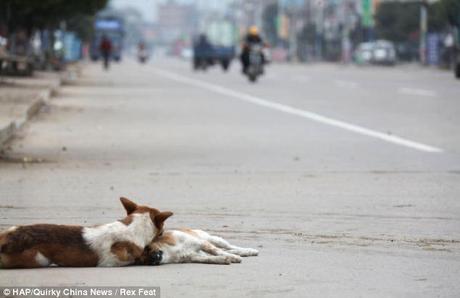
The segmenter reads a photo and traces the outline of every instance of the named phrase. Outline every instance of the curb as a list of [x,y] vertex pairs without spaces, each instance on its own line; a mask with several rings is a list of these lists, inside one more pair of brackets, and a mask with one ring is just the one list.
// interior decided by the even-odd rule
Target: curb
[[48,90],[42,91],[37,95],[35,99],[32,103],[28,108],[25,115],[19,119],[13,121],[9,123],[6,127],[0,128],[0,149],[2,149],[28,121],[36,115],[40,110],[50,99],[58,90],[64,80],[60,76],[56,83],[51,86]]

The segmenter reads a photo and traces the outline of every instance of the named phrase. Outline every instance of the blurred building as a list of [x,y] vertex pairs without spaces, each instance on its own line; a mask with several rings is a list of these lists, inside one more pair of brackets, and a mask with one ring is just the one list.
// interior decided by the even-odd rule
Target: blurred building
[[158,5],[158,17],[157,21],[158,29],[158,42],[162,44],[170,44],[179,39],[189,39],[197,33],[198,27],[198,10],[194,4],[184,4],[173,1],[169,1]]

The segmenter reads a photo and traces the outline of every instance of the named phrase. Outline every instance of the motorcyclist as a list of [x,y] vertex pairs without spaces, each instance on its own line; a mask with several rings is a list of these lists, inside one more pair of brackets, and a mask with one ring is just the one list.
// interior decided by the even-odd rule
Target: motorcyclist
[[[265,44],[259,32],[259,30],[257,26],[251,26],[248,30],[248,31],[242,42],[242,47],[241,60],[243,73],[246,73],[247,69],[249,65],[249,57],[251,46],[256,45],[260,45],[264,46]],[[265,61],[265,57],[264,56],[261,52],[263,61]]]

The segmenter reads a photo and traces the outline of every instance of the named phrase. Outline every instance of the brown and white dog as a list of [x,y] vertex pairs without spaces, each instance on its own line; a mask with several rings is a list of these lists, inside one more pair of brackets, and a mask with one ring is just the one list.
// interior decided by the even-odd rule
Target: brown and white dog
[[121,202],[127,212],[127,217],[121,220],[106,224],[90,227],[64,225],[40,224],[12,227],[0,235],[0,268],[29,268],[44,267],[52,265],[70,267],[86,267],[103,266],[107,267],[124,266],[138,263],[146,263],[142,260],[144,253],[144,249],[152,240],[163,232],[164,221],[171,216],[172,212],[161,212],[156,209],[145,206],[140,206],[126,198],[120,198]]
[[244,248],[232,245],[227,241],[220,237],[211,235],[205,231],[199,230],[183,229],[181,230],[168,230],[153,240],[146,248],[146,254],[155,259],[149,263],[157,265],[175,263],[195,263],[222,264],[239,263],[242,261],[241,257],[258,256],[258,250],[250,248]]

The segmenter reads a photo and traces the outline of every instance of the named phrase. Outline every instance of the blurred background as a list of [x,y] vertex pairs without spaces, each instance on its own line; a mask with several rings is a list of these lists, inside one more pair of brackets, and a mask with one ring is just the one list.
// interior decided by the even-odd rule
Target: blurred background
[[[460,0],[398,1],[376,0],[176,0],[144,0],[26,1],[2,0],[0,4],[0,56],[10,55],[26,57],[34,63],[25,68],[60,69],[63,63],[84,58],[99,59],[99,43],[103,35],[109,36],[113,46],[112,59],[119,61],[125,55],[134,54],[141,41],[150,55],[156,52],[189,60],[193,55],[193,43],[201,33],[206,35],[218,59],[230,60],[238,54],[240,43],[250,25],[256,25],[269,46],[271,58],[274,62],[285,62],[308,63],[318,61],[328,61],[340,63],[375,64],[417,63],[455,69],[456,65],[456,53],[459,47]],[[9,72],[14,72],[16,66],[10,65]]]

